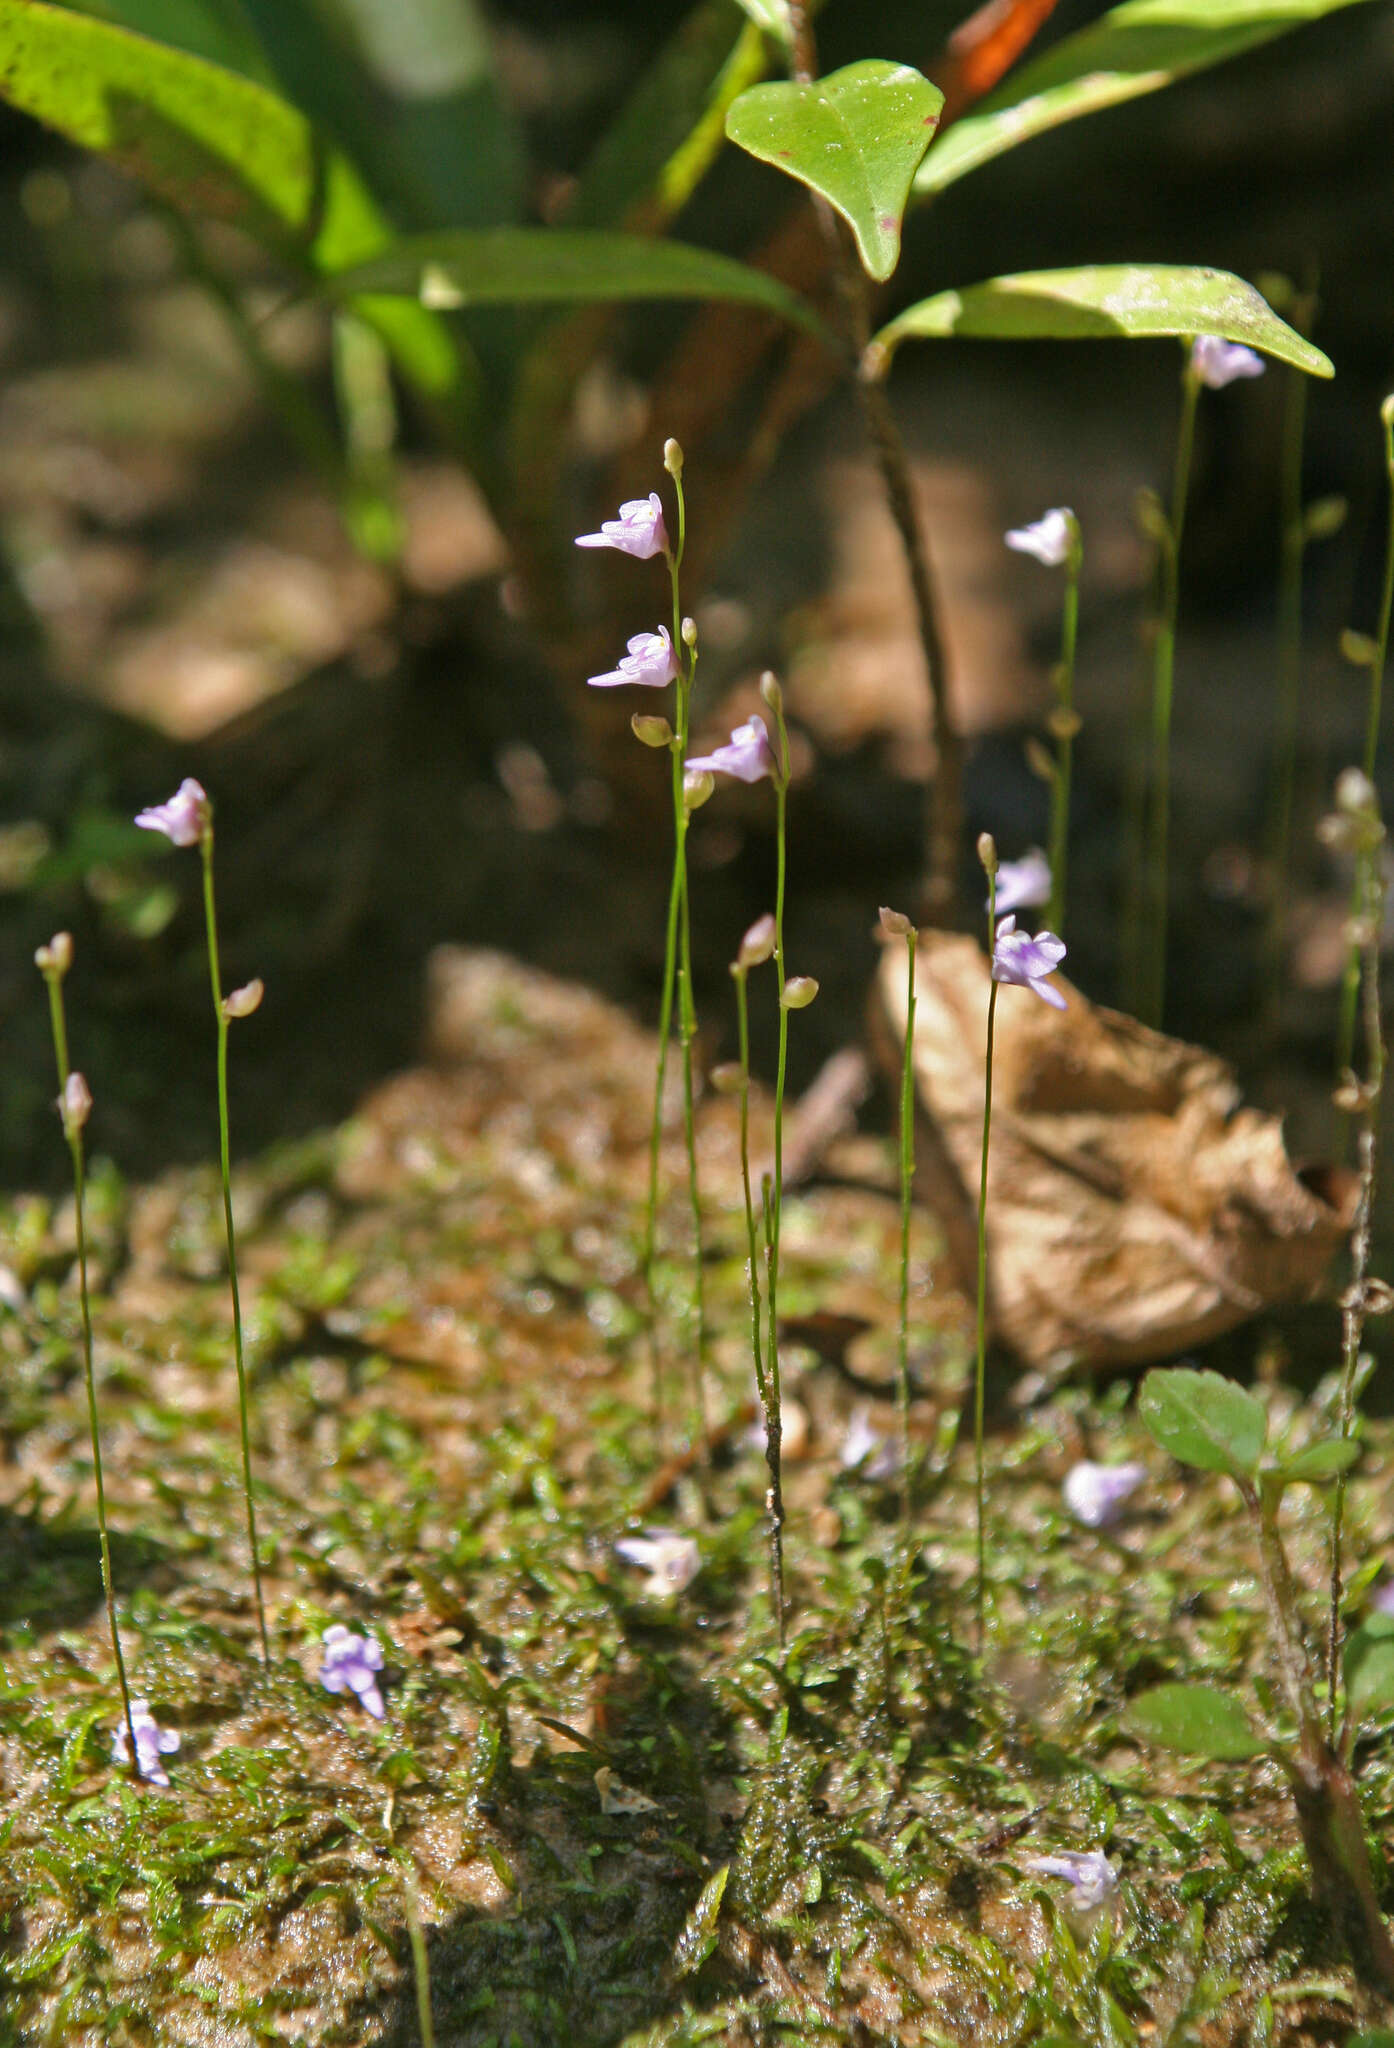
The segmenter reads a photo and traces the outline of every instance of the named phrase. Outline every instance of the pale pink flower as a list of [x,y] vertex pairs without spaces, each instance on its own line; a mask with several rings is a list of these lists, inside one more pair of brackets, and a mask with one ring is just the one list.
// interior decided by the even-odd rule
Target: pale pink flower
[[1134,1461],[1111,1467],[1087,1460],[1075,1463],[1063,1482],[1062,1493],[1066,1506],[1079,1522],[1089,1528],[1096,1529],[1110,1526],[1117,1521],[1126,1502],[1146,1478],[1146,1467]]
[[649,1574],[643,1590],[648,1597],[665,1598],[685,1590],[700,1569],[700,1554],[696,1540],[660,1527],[649,1527],[643,1536],[626,1537],[615,1543],[616,1554]]
[[1062,566],[1067,560],[1077,532],[1077,523],[1073,511],[1068,507],[1051,508],[1039,519],[1023,528],[1007,531],[1004,537],[1006,545],[1013,550],[1031,555],[1046,566]]
[[692,770],[726,774],[750,784],[767,777],[774,779],[778,772],[778,763],[763,720],[756,714],[733,731],[729,743],[718,747],[708,756],[687,758],[685,768]]
[[385,1704],[376,1678],[383,1665],[383,1651],[374,1638],[352,1632],[343,1624],[337,1622],[324,1631],[322,1636],[325,1652],[319,1675],[320,1684],[333,1695],[351,1691],[370,1715],[379,1720],[385,1718]]
[[1032,936],[1016,930],[1015,916],[1002,918],[997,930],[991,970],[994,981],[1029,988],[1050,1006],[1059,1009],[1067,1008],[1065,997],[1045,979],[1056,971],[1066,954],[1064,942],[1047,930]]
[[678,675],[678,661],[668,630],[660,625],[656,632],[641,632],[628,640],[628,654],[620,658],[615,670],[588,678],[589,685],[597,687],[632,685],[663,688]]
[[575,545],[587,548],[611,548],[639,559],[647,559],[666,551],[668,543],[661,500],[656,492],[646,498],[627,501],[621,505],[617,519],[603,521],[599,532],[577,537]]
[[995,908],[999,916],[1026,906],[1038,906],[1050,898],[1052,879],[1049,864],[1040,848],[1032,848],[1019,861],[1004,861],[999,864],[996,875]]
[[1193,339],[1190,358],[1191,368],[1200,381],[1212,389],[1221,389],[1237,379],[1252,378],[1263,374],[1266,366],[1262,357],[1253,350],[1243,345],[1230,342],[1218,335],[1202,334]]
[[[132,1728],[135,1736],[137,1775],[158,1786],[169,1787],[170,1780],[161,1760],[163,1756],[175,1753],[181,1748],[181,1738],[175,1730],[161,1728],[156,1722],[145,1698],[133,1698],[130,1703]],[[115,1761],[124,1763],[130,1760],[130,1743],[124,1720],[113,1733],[110,1753]]]
[[187,848],[198,845],[211,821],[211,804],[202,786],[194,778],[185,778],[176,794],[165,803],[147,808],[137,815],[134,822],[138,827],[162,833],[178,847]]
[[1098,1851],[1086,1852],[1062,1852],[1052,1855],[1034,1856],[1023,1859],[1020,1867],[1034,1874],[1061,1877],[1072,1887],[1071,1907],[1088,1912],[1113,1901],[1118,1894],[1118,1877],[1107,1856]]

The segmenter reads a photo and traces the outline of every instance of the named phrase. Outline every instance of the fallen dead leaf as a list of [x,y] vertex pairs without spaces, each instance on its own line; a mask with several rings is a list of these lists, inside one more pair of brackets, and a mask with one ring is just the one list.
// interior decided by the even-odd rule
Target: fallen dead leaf
[[[997,1008],[987,1225],[989,1312],[994,1333],[1032,1366],[1054,1369],[1141,1364],[1214,1337],[1270,1306],[1311,1296],[1350,1225],[1355,1192],[1352,1177],[1328,1171],[1299,1174],[1288,1159],[1278,1118],[1242,1106],[1234,1074],[1218,1057],[1092,1003],[1065,982],[1069,1008],[1057,1013],[1023,989],[1003,987]],[[916,982],[917,1194],[938,1212],[962,1287],[975,1288],[977,1208],[989,981],[987,959],[974,939],[931,931],[920,934]],[[905,1020],[905,977],[900,955],[888,953],[877,986],[872,1022],[889,1070],[899,1072]]]

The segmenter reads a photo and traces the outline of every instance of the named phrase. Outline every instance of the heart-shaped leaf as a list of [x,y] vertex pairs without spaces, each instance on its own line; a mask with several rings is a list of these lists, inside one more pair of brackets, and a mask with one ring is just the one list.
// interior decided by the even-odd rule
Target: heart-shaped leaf
[[1328,358],[1278,317],[1254,288],[1228,272],[1174,265],[1129,264],[1015,274],[939,294],[909,307],[877,334],[875,341],[889,352],[907,338],[1059,339],[1184,337],[1213,333],[1262,351],[1316,376],[1331,377],[1335,372]]
[[934,133],[944,95],[915,69],[883,60],[863,60],[811,83],[768,83],[750,88],[731,105],[725,126],[729,138],[748,153],[799,180],[826,199],[849,222],[865,269],[879,282],[890,277],[898,263],[902,220],[913,175]]
[[1241,1761],[1263,1753],[1269,1747],[1255,1730],[1241,1706],[1232,1697],[1209,1685],[1177,1683],[1160,1685],[1137,1698],[1126,1718],[1131,1731],[1159,1746],[1216,1761]]
[[1149,1371],[1137,1400],[1140,1417],[1156,1441],[1184,1464],[1250,1481],[1258,1470],[1266,1434],[1266,1413],[1262,1402],[1220,1374],[1179,1368]]

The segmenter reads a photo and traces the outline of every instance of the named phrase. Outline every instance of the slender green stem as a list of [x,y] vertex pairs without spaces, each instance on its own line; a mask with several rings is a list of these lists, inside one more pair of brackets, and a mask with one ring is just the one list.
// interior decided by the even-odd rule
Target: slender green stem
[[1061,653],[1055,676],[1057,756],[1052,784],[1048,855],[1051,879],[1047,926],[1058,935],[1063,933],[1065,907],[1074,728],[1074,680],[1078,626],[1081,555],[1077,527],[1071,514],[1072,534],[1066,559]]
[[782,1532],[775,1510],[779,1460],[770,1461],[772,1417],[771,1393],[764,1366],[761,1333],[761,1302],[758,1272],[759,1247],[750,1168],[749,1135],[749,1034],[747,970],[738,963],[732,969],[736,992],[740,1072],[739,1105],[740,1150],[747,1238],[753,1360],[764,1425],[767,1462],[770,1466],[769,1517],[771,1597],[782,1632],[784,1608]]
[[782,1213],[783,1114],[787,1072],[788,1010],[785,1000],[787,976],[784,929],[787,852],[786,820],[789,761],[788,734],[778,689],[772,692],[779,755],[775,777],[776,831],[775,961],[779,1005],[776,1080],[773,1122],[773,1179],[768,1205],[767,1238],[767,1318],[766,1367],[770,1398],[767,1425],[767,1460],[770,1472],[770,1512],[780,1550],[781,1590],[777,1619],[781,1651],[785,1640],[786,1615],[782,1593],[782,1533],[784,1520],[781,1462],[782,1432],[781,1380],[778,1341],[778,1298]]
[[1302,499],[1302,472],[1308,378],[1304,372],[1290,367],[1285,375],[1280,474],[1280,532],[1276,678],[1275,753],[1272,802],[1269,822],[1270,898],[1264,944],[1264,1001],[1270,1019],[1276,1020],[1281,993],[1283,946],[1287,917],[1302,664],[1302,586],[1306,536]]
[[97,1403],[85,1219],[85,1162],[81,1129],[69,1126],[65,1108],[66,1093],[70,1072],[61,968],[44,969],[48,990],[52,1030],[66,1138],[73,1168],[80,1307],[89,1428],[94,1471],[102,1584],[127,1736],[129,1765],[134,1775],[139,1776],[139,1757],[127,1674],[119,1633],[114,1594]]
[[247,1527],[263,1666],[269,1666],[270,1654],[261,1574],[252,1478],[248,1390],[231,1184],[227,1070],[229,1020],[223,1004],[213,874],[213,826],[207,823],[200,838],[206,931],[211,986],[217,1030],[217,1079],[221,1173],[232,1314]]
[[1183,394],[1169,515],[1161,544],[1162,590],[1154,654],[1152,710],[1152,795],[1148,853],[1149,913],[1145,976],[1141,1009],[1143,1020],[1161,1028],[1165,1001],[1170,804],[1170,747],[1179,592],[1179,574],[1190,478],[1200,380],[1188,361],[1183,374]]
[[[1394,602],[1394,394],[1385,400],[1381,410],[1389,500],[1389,518],[1380,603],[1370,675],[1365,744],[1362,764],[1367,780],[1374,783],[1382,705],[1382,689]],[[1361,972],[1360,946],[1354,942],[1349,946],[1342,986],[1338,1028],[1337,1077],[1341,1081],[1352,1064]],[[1358,869],[1352,892],[1351,918],[1359,917],[1361,882]]]
[[914,1172],[914,1042],[916,999],[916,955],[917,935],[913,922],[906,936],[907,970],[906,1015],[899,1110],[900,1172],[900,1270],[897,1380],[901,1469],[901,1495],[903,1534],[908,1545],[913,1501],[910,1445],[909,1330],[909,1289],[912,1188]]
[[[1384,837],[1373,830],[1357,861],[1360,909],[1357,923],[1363,958],[1362,978],[1366,1074],[1361,1096],[1361,1125],[1358,1142],[1359,1197],[1351,1234],[1351,1276],[1342,1301],[1342,1373],[1338,1414],[1341,1440],[1349,1438],[1355,1427],[1356,1384],[1367,1310],[1366,1283],[1370,1264],[1380,1118],[1385,1065],[1380,998],[1380,939],[1386,894],[1379,869]],[[1330,1539],[1330,1591],[1326,1651],[1328,1737],[1335,1741],[1343,1626],[1343,1533],[1347,1474],[1338,1474],[1333,1488]]]
[[421,2048],[434,2048],[434,2034],[428,1954],[413,1880],[408,1874],[403,1885],[403,1901],[412,1960]]
[[974,1397],[975,1498],[976,1518],[976,1582],[975,1605],[978,1654],[982,1654],[985,1638],[986,1592],[985,1494],[984,1462],[987,1274],[987,1199],[992,1097],[995,1015],[999,983],[990,976],[995,936],[996,869],[989,869],[988,933],[989,991],[986,1038],[984,1107],[977,1223],[976,1351]]

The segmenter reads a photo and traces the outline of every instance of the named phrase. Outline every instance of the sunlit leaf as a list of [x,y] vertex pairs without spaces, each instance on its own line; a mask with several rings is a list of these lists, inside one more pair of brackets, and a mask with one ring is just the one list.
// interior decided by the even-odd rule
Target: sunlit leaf
[[1160,1446],[1184,1464],[1250,1481],[1258,1470],[1266,1435],[1266,1411],[1261,1401],[1219,1373],[1178,1368],[1149,1371],[1137,1400],[1140,1419]]
[[727,134],[735,144],[820,193],[849,222],[866,270],[879,281],[890,277],[899,259],[901,224],[913,174],[932,136],[944,98],[940,91],[912,67],[866,59],[810,83],[777,82],[752,87],[735,101],[727,116]]
[[225,0],[61,0],[67,9],[104,20],[223,65],[267,84],[274,83],[272,71],[260,43],[239,9],[225,4]]
[[983,106],[953,124],[932,146],[913,183],[917,198],[941,191],[983,163],[1052,128],[1165,87],[1178,78],[1209,67],[1360,0],[1128,0],[1100,20],[1061,41],[1055,48],[1020,70]]
[[1330,359],[1279,318],[1252,287],[1228,272],[1174,265],[1130,264],[1023,273],[941,293],[912,305],[880,331],[875,340],[889,351],[908,338],[1048,339],[1182,337],[1208,332],[1248,345],[1316,376],[1334,375]]
[[1159,1686],[1136,1698],[1127,1713],[1127,1724],[1132,1732],[1159,1746],[1216,1761],[1242,1761],[1263,1753],[1268,1746],[1253,1727],[1240,1704],[1229,1695],[1205,1684],[1172,1683]]
[[405,239],[383,256],[325,281],[337,295],[400,293],[440,308],[492,304],[662,299],[729,299],[759,306],[815,333],[824,332],[812,308],[771,276],[725,256],[684,243],[586,230],[518,228],[419,236]]
[[694,1973],[716,1946],[721,1905],[729,1874],[729,1865],[722,1865],[705,1884],[680,1934],[674,1950],[673,1969],[677,1977]]

